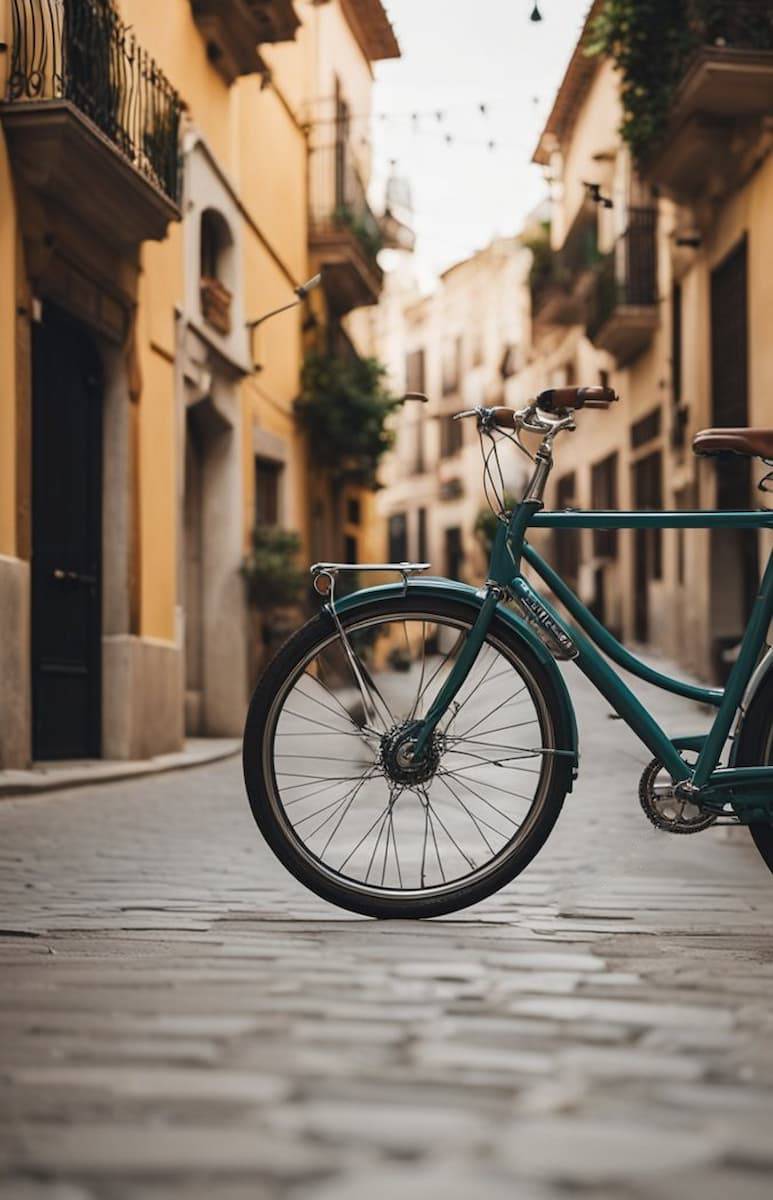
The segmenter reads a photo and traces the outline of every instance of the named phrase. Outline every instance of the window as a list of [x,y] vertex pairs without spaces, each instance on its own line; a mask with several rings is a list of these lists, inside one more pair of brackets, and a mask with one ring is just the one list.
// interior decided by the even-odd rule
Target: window
[[388,524],[388,555],[389,561],[394,563],[406,561],[408,557],[407,536],[407,519],[405,513],[400,513],[390,516]]
[[354,564],[358,563],[358,545],[357,538],[347,534],[344,539],[344,558],[347,563]]
[[608,370],[600,369],[598,373],[598,381],[600,386],[605,388],[609,386],[610,375]]
[[232,255],[232,239],[227,223],[220,213],[213,209],[205,209],[201,216],[200,229],[200,300],[202,317],[210,326],[223,336],[228,336],[231,328],[231,292],[228,286]]
[[442,368],[442,395],[448,395],[457,391],[459,387],[461,370],[462,344],[461,335],[446,341],[443,351]]
[[464,560],[461,529],[457,527],[452,527],[445,530],[445,545],[446,573],[449,578],[457,580],[461,578]]
[[227,253],[232,241],[227,222],[222,215],[214,209],[206,209],[201,213],[200,234],[200,274],[202,278],[218,279],[222,281],[227,268]]
[[399,459],[405,474],[409,476],[423,474],[425,470],[424,445],[424,417],[422,412],[413,412],[409,410],[405,416],[404,422],[399,429],[398,440]]
[[676,283],[672,289],[672,316],[671,339],[672,381],[672,395],[674,405],[680,405],[682,394],[682,289],[680,284]]
[[[635,506],[638,511],[661,510],[663,505],[663,484],[662,455],[658,450],[637,460],[633,466],[633,478]],[[662,551],[662,529],[653,529],[636,531],[642,536],[641,540],[647,545],[646,558],[647,576],[651,579],[660,580],[663,574]]]
[[255,463],[255,520],[257,525],[276,526],[279,522],[279,509],[280,479],[284,464],[271,460],[256,458]]
[[425,355],[423,349],[418,349],[407,354],[405,362],[406,391],[425,393]]
[[462,450],[463,442],[463,435],[462,422],[454,420],[453,416],[447,415],[439,418],[440,422],[440,453],[442,458],[450,457]]
[[[618,458],[617,453],[613,453],[592,467],[591,478],[592,509],[613,510],[618,506],[617,490]],[[598,529],[593,531],[594,556],[613,559],[617,557],[617,531],[613,529],[609,530]]]
[[427,523],[427,512],[425,508],[419,508],[417,515],[417,551],[418,561],[427,562],[428,552]]
[[631,427],[631,447],[636,449],[659,436],[661,431],[661,408],[656,408],[650,413],[636,422]]
[[359,525],[361,520],[361,507],[360,500],[354,496],[347,499],[346,510],[348,524]]
[[504,348],[500,362],[499,373],[503,380],[510,378],[517,373],[519,365],[519,348],[516,344],[508,343]]

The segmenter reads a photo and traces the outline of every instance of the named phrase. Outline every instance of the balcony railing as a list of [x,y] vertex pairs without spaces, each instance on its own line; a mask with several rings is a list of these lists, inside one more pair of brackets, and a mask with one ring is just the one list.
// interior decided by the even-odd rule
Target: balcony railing
[[588,336],[598,347],[606,349],[621,361],[628,359],[645,345],[657,323],[657,288],[656,209],[633,207],[628,210],[628,228],[617,241],[613,250],[597,265],[594,283],[589,299],[586,329]]
[[309,234],[311,247],[319,262],[325,288],[340,314],[356,307],[377,303],[383,277],[376,258],[383,245],[381,225],[368,203],[366,188],[356,165],[355,156],[346,142],[337,142],[333,145],[312,149],[309,161]]
[[181,107],[179,95],[115,11],[110,0],[11,0],[12,56],[5,100],[11,104],[51,101],[69,101],[102,132],[136,170],[176,205],[179,198],[180,180],[178,137]]
[[338,143],[332,146],[317,148],[312,152],[310,160],[310,223],[313,230],[334,228],[350,230],[367,256],[374,260],[383,245],[380,223],[370,207],[365,186],[355,163],[353,153],[347,143]]
[[553,252],[546,245],[538,250],[534,247],[534,261],[530,277],[532,312],[535,319],[548,324],[573,324],[581,319],[583,302],[582,282],[599,261],[597,238],[597,217],[595,205],[585,201],[576,215],[561,247]]

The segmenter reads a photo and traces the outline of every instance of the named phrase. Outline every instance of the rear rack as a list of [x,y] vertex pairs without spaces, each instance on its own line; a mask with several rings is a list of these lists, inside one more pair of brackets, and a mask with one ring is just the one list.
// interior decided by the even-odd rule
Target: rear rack
[[386,573],[390,572],[400,574],[406,587],[410,576],[430,569],[431,563],[404,562],[396,563],[362,563],[320,562],[312,565],[310,569],[313,579],[313,585],[318,594],[334,599],[335,579],[341,572],[351,572],[356,573],[365,572]]

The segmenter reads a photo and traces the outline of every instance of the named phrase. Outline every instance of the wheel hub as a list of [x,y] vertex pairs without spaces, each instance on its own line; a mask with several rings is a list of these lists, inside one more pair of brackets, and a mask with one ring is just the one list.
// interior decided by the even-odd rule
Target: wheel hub
[[421,728],[421,723],[417,721],[410,721],[394,727],[383,736],[380,747],[380,762],[387,776],[392,782],[404,786],[411,786],[428,782],[434,775],[438,768],[443,747],[442,736],[436,733],[432,734],[420,757],[415,757],[415,748]]

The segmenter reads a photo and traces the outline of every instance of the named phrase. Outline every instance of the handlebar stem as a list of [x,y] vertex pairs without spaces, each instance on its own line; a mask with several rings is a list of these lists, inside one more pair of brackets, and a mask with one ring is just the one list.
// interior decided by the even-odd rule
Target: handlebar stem
[[543,505],[545,488],[553,466],[552,441],[547,435],[535,454],[535,468],[526,490],[522,499],[522,503],[534,502],[538,504],[541,509]]

